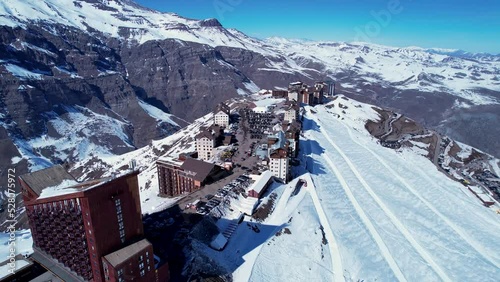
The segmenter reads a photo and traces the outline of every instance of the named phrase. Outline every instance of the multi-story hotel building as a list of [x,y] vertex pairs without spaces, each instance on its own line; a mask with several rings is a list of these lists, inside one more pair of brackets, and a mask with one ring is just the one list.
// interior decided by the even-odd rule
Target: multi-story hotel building
[[[20,176],[23,197],[33,238],[33,258],[64,281],[168,281],[168,265],[164,264],[162,269],[155,269],[152,246],[144,237],[137,176],[137,170],[115,178],[109,178],[79,183],[61,166],[54,166],[49,168]],[[144,256],[144,261],[132,259],[137,256]],[[143,253],[145,249],[149,254],[147,260]]]

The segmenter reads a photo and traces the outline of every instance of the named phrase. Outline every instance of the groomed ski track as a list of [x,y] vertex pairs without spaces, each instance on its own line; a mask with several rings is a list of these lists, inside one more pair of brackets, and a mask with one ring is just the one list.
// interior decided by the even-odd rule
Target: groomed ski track
[[[470,256],[478,260],[476,272],[487,270],[485,277],[491,278],[500,272],[498,255],[493,254],[482,239],[488,236],[466,230],[451,220],[448,214],[420,194],[414,183],[408,181],[398,172],[398,168],[393,168],[378,154],[360,142],[349,127],[332,116],[323,121],[308,111],[304,124],[306,140],[317,140],[323,148],[321,152],[314,146],[303,146],[304,152],[314,160],[308,161],[309,169],[313,169],[311,176],[318,187],[326,184],[315,170],[328,168],[337,178],[338,183],[327,183],[336,190],[327,192],[334,194],[341,191],[345,194],[338,197],[347,199],[350,203],[341,203],[339,199],[322,199],[323,193],[318,193],[321,207],[317,207],[318,212],[321,210],[329,216],[328,220],[333,228],[332,235],[345,242],[345,235],[338,231],[336,222],[347,216],[357,219],[352,221],[359,227],[349,227],[368,234],[373,241],[366,245],[376,246],[387,265],[377,260],[376,255],[368,259],[373,265],[378,267],[383,277],[394,280],[405,281],[413,281],[424,278],[430,281],[455,281],[459,276],[472,278],[474,274],[466,275],[466,269],[459,271],[456,264],[443,263],[445,255],[440,256],[433,247],[446,249],[450,252],[466,253],[471,252]],[[393,205],[388,205],[386,198],[378,195],[380,190],[374,189],[373,185],[367,181],[358,167],[359,162],[351,160],[350,155],[370,154],[368,160],[372,165],[381,167],[397,181],[388,185],[398,198],[398,188],[415,198],[415,211],[408,217],[412,217],[420,211],[441,224],[441,228],[459,239],[440,247],[442,238],[430,239],[434,245],[428,246],[428,238],[421,239],[425,232],[419,233],[414,232],[418,224],[409,223],[407,218],[400,215]],[[340,129],[344,131],[341,146],[329,134],[337,134],[331,131]],[[346,250],[340,241],[341,258],[347,259],[341,254],[350,251],[360,254],[362,248],[351,244],[354,249]],[[489,217],[480,217],[498,228],[499,222]],[[438,189],[442,186],[435,183],[427,176],[425,180]],[[461,249],[449,250],[455,242],[462,244]],[[352,151],[345,152],[347,139],[350,143],[349,146],[356,146]],[[415,170],[426,176],[419,166]],[[354,264],[352,259],[345,267],[351,269],[348,264]],[[352,208],[355,212],[344,210],[348,207]],[[457,197],[452,192],[450,198]],[[367,274],[374,274],[371,270]],[[387,269],[393,272],[388,274]],[[404,206],[401,210],[409,208]],[[326,119],[324,114],[321,119]],[[354,272],[353,276],[359,277]]]

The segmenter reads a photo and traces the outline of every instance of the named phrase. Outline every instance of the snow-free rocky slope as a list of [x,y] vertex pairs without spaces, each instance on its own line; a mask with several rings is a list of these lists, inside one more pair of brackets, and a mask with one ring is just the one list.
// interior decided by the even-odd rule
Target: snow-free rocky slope
[[483,54],[472,54],[451,50],[427,50],[419,48],[393,48],[373,44],[299,41],[274,38],[263,40],[254,39],[234,29],[225,29],[216,19],[194,20],[170,13],[162,13],[141,7],[130,0],[107,1],[103,0],[2,0],[0,4],[0,141],[0,177],[6,178],[6,168],[16,166],[18,174],[57,163],[67,163],[72,170],[78,164],[115,156],[151,144],[151,140],[167,136],[188,123],[212,110],[217,103],[232,97],[256,92],[260,88],[286,87],[289,82],[299,80],[309,83],[319,80],[336,80],[337,92],[402,112],[427,126],[437,128],[458,140],[498,156],[499,118],[499,56]]

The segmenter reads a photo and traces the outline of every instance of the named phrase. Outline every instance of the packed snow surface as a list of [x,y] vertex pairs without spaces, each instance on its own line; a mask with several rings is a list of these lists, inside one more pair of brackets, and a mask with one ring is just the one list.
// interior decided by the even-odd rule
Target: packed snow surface
[[70,187],[78,184],[78,182],[73,180],[63,180],[61,183],[55,186],[47,187],[43,189],[39,197],[39,199],[51,197],[64,195],[74,193],[79,191],[82,189],[74,188]]

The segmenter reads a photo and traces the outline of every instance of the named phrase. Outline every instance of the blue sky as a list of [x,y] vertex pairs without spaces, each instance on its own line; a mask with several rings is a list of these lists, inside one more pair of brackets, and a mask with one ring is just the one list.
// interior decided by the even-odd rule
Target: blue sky
[[261,38],[275,36],[316,40],[347,41],[364,41],[393,46],[415,46],[459,49],[474,52],[500,53],[500,0],[479,0],[473,1],[453,0],[311,0],[307,1],[291,0],[286,1],[260,0],[135,0],[141,5],[165,12],[175,12],[182,16],[195,19],[216,18],[227,28],[235,28],[251,36]]

